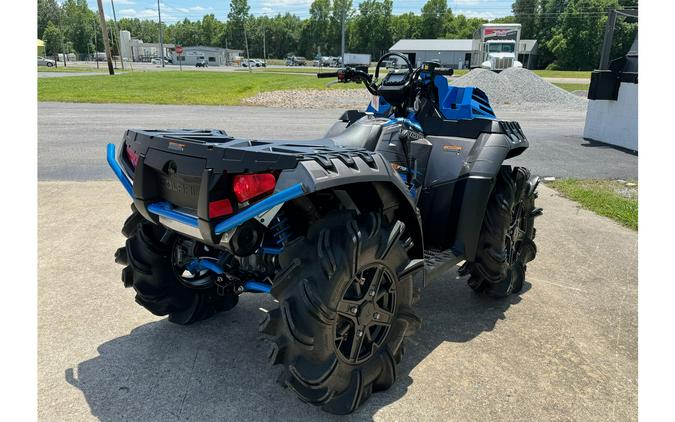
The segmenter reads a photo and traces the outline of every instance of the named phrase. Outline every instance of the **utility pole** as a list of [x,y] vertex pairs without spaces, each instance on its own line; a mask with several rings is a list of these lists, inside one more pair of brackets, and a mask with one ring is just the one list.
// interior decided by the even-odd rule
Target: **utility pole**
[[244,31],[245,43],[247,59],[247,65],[249,72],[252,72],[248,45],[246,27],[246,22],[244,19],[243,27]]
[[164,53],[163,38],[163,34],[161,16],[160,4],[160,0],[157,0],[158,13],[159,27],[159,32],[160,54],[160,59],[161,67],[163,68],[165,67],[164,62]]
[[263,58],[265,65],[266,63],[266,44],[265,31],[265,27],[263,22]]
[[[67,63],[66,51],[65,47],[63,31],[62,27],[63,13],[63,6],[61,6],[59,15],[59,29],[61,37],[61,46],[63,57],[63,63],[64,67],[67,67]],[[58,58],[58,54],[57,53],[57,58]]]
[[99,69],[99,64],[97,48],[97,28],[95,24],[94,25],[94,61],[95,59],[97,69]]
[[617,14],[615,9],[610,9],[608,13],[608,19],[606,24],[606,28],[601,53],[600,65],[599,70],[607,70],[609,67],[609,58],[613,40],[613,36],[616,22],[616,18]]
[[121,36],[116,18],[115,8],[114,4],[114,0],[111,0],[111,5],[112,9],[115,28],[117,42],[118,52],[120,58],[122,70],[124,70],[124,67],[123,54],[121,50],[121,39],[120,34]]
[[[116,60],[112,51],[115,45],[114,28],[110,28],[110,34],[109,34],[112,41],[111,42],[111,53],[113,60],[115,70],[116,68],[117,70],[117,65]],[[119,53],[119,48],[118,51]]]
[[345,18],[346,10],[343,10],[341,14],[341,52],[342,64],[340,65],[344,66],[345,54]]
[[102,0],[97,0],[100,22],[105,50],[106,54],[109,73],[110,75],[114,75],[114,70],[112,60],[112,56],[110,48],[110,43],[108,35],[104,12],[103,9]]

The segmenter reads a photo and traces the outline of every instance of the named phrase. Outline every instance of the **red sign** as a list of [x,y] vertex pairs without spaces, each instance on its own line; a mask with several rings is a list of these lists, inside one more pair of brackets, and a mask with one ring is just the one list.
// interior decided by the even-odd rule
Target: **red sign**
[[178,45],[175,47],[175,51],[178,55],[182,54],[183,50],[183,47]]

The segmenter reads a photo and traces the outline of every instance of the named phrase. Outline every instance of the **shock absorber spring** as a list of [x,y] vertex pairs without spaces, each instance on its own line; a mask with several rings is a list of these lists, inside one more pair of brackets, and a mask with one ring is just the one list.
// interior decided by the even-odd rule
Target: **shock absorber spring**
[[283,249],[286,245],[293,234],[292,229],[282,210],[276,216],[274,221],[270,226],[275,241],[278,248]]

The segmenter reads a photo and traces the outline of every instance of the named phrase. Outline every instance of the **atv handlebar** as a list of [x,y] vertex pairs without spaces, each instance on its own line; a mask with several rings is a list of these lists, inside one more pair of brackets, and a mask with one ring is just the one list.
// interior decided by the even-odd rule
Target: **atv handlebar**
[[317,77],[320,78],[334,78],[338,77],[338,72],[327,72],[325,73],[317,73]]
[[434,73],[440,75],[447,76],[451,76],[454,74],[454,70],[451,68],[440,68],[440,67],[434,69]]
[[377,95],[377,87],[374,87],[372,83],[372,76],[366,72],[357,68],[347,67],[338,69],[337,72],[317,73],[317,78],[328,78],[337,77],[337,82],[346,83],[353,82],[357,83],[362,82],[371,94]]

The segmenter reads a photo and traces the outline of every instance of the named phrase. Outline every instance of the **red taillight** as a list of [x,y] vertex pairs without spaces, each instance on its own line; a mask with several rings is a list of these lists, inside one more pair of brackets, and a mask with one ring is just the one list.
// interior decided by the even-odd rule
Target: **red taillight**
[[229,215],[233,213],[233,209],[229,199],[225,199],[221,200],[214,201],[209,203],[209,218],[217,218],[222,216]]
[[129,161],[132,165],[134,169],[136,168],[138,161],[139,157],[137,153],[127,144],[126,143],[125,153],[126,151],[126,156]]
[[276,180],[273,174],[265,173],[260,174],[254,174],[238,175],[234,177],[233,186],[233,190],[239,202],[245,202],[251,199],[265,194],[270,193],[274,190],[276,184]]

